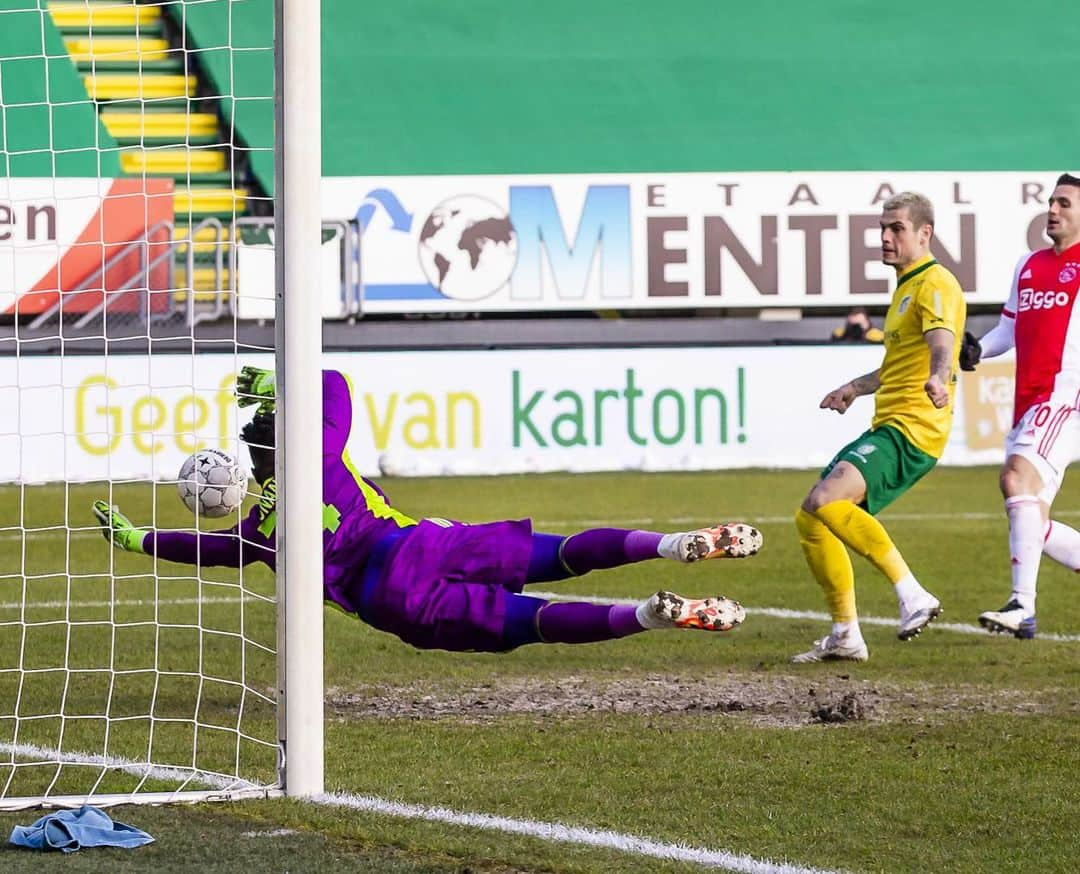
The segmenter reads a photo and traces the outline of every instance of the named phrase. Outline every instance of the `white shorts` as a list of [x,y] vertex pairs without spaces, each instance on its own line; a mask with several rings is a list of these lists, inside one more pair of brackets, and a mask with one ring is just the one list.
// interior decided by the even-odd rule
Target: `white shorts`
[[1037,497],[1048,505],[1052,503],[1061,485],[1067,467],[1074,459],[1080,446],[1080,412],[1075,407],[1075,393],[1071,393],[1067,401],[1053,396],[1046,402],[1032,406],[1008,434],[1005,442],[1006,456],[1015,455],[1025,458],[1035,467],[1043,481],[1043,487]]

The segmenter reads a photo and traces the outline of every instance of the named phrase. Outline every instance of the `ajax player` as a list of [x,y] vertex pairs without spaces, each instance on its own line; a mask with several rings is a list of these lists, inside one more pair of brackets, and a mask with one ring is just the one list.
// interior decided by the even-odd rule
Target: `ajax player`
[[1009,600],[1001,609],[983,612],[978,622],[990,631],[1009,633],[1027,640],[1036,636],[1036,583],[1042,552],[1073,570],[1080,570],[1080,532],[1049,517],[1050,507],[1060,487],[1065,470],[1080,449],[1080,316],[1076,307],[1080,281],[1080,175],[1065,173],[1058,178],[1048,204],[1046,233],[1054,245],[1022,257],[1015,270],[1010,295],[997,325],[980,339],[981,356],[989,359],[1015,347],[1016,355],[1013,427],[1006,439],[1006,458],[999,477],[1009,524],[1012,586]]
[[[660,558],[689,563],[707,559],[747,557],[760,550],[762,535],[747,524],[729,523],[695,531],[665,534],[642,530],[595,528],[566,536],[533,532],[530,519],[471,525],[439,519],[413,519],[394,508],[379,487],[353,470],[346,451],[353,406],[349,384],[338,371],[323,371],[323,523],[325,599],[417,647],[464,651],[506,651],[528,643],[582,643],[614,639],[651,629],[676,628],[727,631],[740,623],[746,614],[738,602],[721,597],[691,600],[662,590],[636,606],[554,602],[521,594],[525,584],[560,580],[600,569]],[[117,509],[100,500],[93,507],[105,535],[117,548],[190,564],[238,566],[256,561],[275,566],[274,379],[271,372],[245,366],[236,382],[240,406],[261,405],[253,420],[242,431],[262,493],[262,499],[239,525],[226,531],[197,533],[136,527]]]

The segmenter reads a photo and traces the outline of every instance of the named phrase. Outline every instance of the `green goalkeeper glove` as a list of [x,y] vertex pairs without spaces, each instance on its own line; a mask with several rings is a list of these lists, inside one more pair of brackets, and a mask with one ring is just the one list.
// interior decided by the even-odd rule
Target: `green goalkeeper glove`
[[275,376],[273,371],[263,369],[250,366],[243,366],[236,379],[236,392],[238,400],[238,406],[242,408],[259,403],[263,409],[273,410],[276,391]]
[[111,542],[116,548],[126,551],[144,554],[143,541],[148,529],[137,529],[124,514],[120,512],[119,508],[104,501],[100,500],[94,502],[92,510],[102,527],[102,533],[106,540]]

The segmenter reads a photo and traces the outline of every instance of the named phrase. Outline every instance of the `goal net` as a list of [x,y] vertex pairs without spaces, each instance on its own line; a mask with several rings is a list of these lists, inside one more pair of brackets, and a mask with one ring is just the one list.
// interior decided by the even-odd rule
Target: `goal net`
[[[291,55],[317,48],[319,5],[298,0],[173,0],[0,0],[0,477],[0,808],[272,796],[293,788],[293,763],[316,762],[294,786],[321,792],[321,630],[314,634],[303,668],[288,668],[283,655],[305,649],[288,643],[289,610],[321,610],[321,555],[293,558],[293,580],[286,579],[284,539],[311,551],[305,524],[289,522],[306,500],[283,474],[283,457],[293,444],[297,403],[284,388],[318,374],[318,348],[288,339],[280,314],[287,301],[270,283],[252,301],[237,300],[236,247],[251,228],[272,226],[297,158],[282,158],[287,125],[299,121],[273,96]],[[261,497],[253,480],[243,506],[224,518],[198,518],[181,502],[176,484],[181,464],[195,450],[217,446],[251,466],[239,432],[253,410],[237,408],[234,377],[245,364],[278,370],[278,472],[277,543],[277,574],[252,543],[233,535],[234,561],[205,535],[239,526]],[[118,508],[134,526],[180,532],[169,558],[114,548],[91,510],[95,500]],[[291,681],[303,669],[320,696],[297,728],[285,719]],[[273,37],[304,7],[315,21],[293,26],[295,49]],[[293,258],[283,251],[285,230],[279,223],[278,274],[287,277]],[[318,192],[318,151],[305,170],[308,187]],[[309,729],[304,755],[286,756],[286,737],[300,742]],[[313,359],[298,365],[284,358],[285,347]],[[312,323],[297,315],[294,330],[312,331]],[[260,320],[243,319],[245,305],[261,314]],[[318,73],[312,112],[318,129]],[[318,406],[306,411],[318,425]]]

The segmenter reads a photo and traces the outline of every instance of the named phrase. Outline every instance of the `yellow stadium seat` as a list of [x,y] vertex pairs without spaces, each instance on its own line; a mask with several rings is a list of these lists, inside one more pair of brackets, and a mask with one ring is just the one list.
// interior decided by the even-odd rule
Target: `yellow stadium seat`
[[[211,225],[205,225],[195,230],[194,251],[196,258],[213,258],[220,249],[223,253],[223,257],[227,258],[228,248],[231,241],[239,238],[238,230],[234,228],[231,234],[228,227],[218,228]],[[175,244],[175,251],[178,257],[186,257],[189,244],[191,244],[190,229],[189,225],[175,225],[173,232],[173,239]]]
[[247,191],[243,189],[199,187],[178,188],[174,195],[174,211],[176,216],[181,218],[190,215],[221,215],[230,216],[243,214],[246,208]]
[[218,139],[218,118],[212,113],[154,112],[143,113],[136,111],[105,110],[99,115],[108,132],[115,138],[124,141],[169,140],[179,143],[190,141],[205,141]]
[[86,0],[70,0],[66,2],[54,0],[48,4],[48,9],[56,25],[62,29],[136,28],[159,24],[162,12],[158,6],[148,5],[122,5],[116,2],[86,2]]
[[[232,227],[231,234],[229,225],[223,225],[220,229],[211,224],[207,224],[197,228],[195,235],[195,242],[218,240],[240,239],[239,228]],[[190,226],[182,224],[176,224],[173,230],[173,240],[190,240]]]
[[93,100],[145,99],[183,97],[192,96],[197,86],[197,78],[193,75],[189,76],[165,74],[141,74],[137,73],[98,73],[84,76],[87,92]]
[[120,61],[150,62],[167,60],[169,45],[165,39],[145,37],[115,37],[82,37],[65,39],[65,45],[73,61],[121,62]]
[[[235,240],[239,238],[239,231],[235,227],[230,235],[229,226],[224,226],[220,229],[212,225],[205,225],[198,228],[195,233],[195,240],[196,244],[221,241],[227,242],[231,238]],[[176,224],[173,230],[173,240],[179,242],[190,242],[190,226],[182,224]]]
[[[192,275],[194,291],[201,293],[212,293],[211,297],[222,291],[228,291],[230,278],[228,269],[223,269],[220,275],[220,284],[218,280],[218,274],[214,267],[201,266],[195,268]],[[177,265],[174,269],[173,279],[174,285],[180,295],[186,293],[187,273],[185,268]]]
[[134,149],[122,151],[120,155],[121,170],[128,174],[173,175],[189,175],[196,176],[201,173],[220,173],[226,169],[226,157],[223,152],[203,149],[192,150],[163,148],[150,150]]

